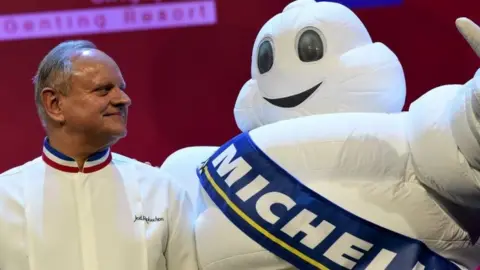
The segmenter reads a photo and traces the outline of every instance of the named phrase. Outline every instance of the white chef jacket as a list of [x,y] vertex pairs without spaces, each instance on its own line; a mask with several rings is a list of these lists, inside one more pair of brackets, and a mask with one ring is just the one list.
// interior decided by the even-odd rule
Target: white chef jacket
[[45,139],[42,157],[10,170],[0,175],[0,270],[186,270],[197,269],[197,265],[193,232],[193,220],[191,204],[185,192],[179,190],[168,175],[162,173],[159,169],[121,155],[113,154],[107,149],[91,156],[86,163],[83,170],[79,170],[75,161],[52,148]]

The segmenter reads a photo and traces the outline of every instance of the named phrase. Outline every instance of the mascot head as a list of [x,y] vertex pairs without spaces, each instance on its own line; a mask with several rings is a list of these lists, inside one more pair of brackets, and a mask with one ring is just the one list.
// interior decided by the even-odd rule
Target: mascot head
[[290,4],[279,14],[270,19],[260,30],[254,44],[251,65],[251,78],[243,87],[236,102],[234,112],[237,124],[242,131],[247,131],[265,124],[308,115],[342,112],[381,112],[385,113],[400,112],[404,106],[406,91],[405,80],[402,67],[396,55],[382,43],[373,43],[367,30],[358,17],[348,8],[340,4],[329,2],[316,2],[312,0],[297,0]]

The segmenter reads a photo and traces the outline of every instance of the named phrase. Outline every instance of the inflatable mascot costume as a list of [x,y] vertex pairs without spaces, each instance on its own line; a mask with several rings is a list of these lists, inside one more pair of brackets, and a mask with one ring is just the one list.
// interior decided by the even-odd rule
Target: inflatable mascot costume
[[[265,125],[238,136],[222,146],[198,168],[198,177],[204,189],[203,197],[207,208],[200,214],[195,226],[198,256],[201,269],[215,270],[274,269],[361,269],[373,270],[394,269],[473,269],[480,264],[480,125],[480,69],[472,80],[463,85],[446,85],[431,90],[410,105],[408,113],[340,113],[306,116]],[[480,28],[467,19],[458,19],[456,25],[480,56]]]
[[[382,43],[373,43],[364,25],[354,13],[346,7],[335,3],[323,2],[317,3],[312,0],[300,0],[292,3],[265,24],[257,36],[252,53],[252,79],[247,82],[242,89],[235,105],[235,117],[238,127],[245,132],[262,125],[306,115],[341,112],[400,112],[404,106],[406,92],[403,69],[395,54]],[[204,161],[216,151],[219,147],[189,147],[178,151],[169,156],[162,166],[179,180],[189,192],[194,203],[197,201],[200,185],[197,180],[196,169],[200,163]],[[195,208],[202,207],[196,203]]]

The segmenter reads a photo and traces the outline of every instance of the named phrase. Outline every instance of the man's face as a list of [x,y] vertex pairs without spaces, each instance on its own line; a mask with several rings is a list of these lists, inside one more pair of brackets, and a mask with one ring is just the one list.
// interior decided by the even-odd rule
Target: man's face
[[89,139],[108,140],[110,141],[124,137],[127,131],[126,128],[128,112],[128,106],[132,103],[125,91],[125,83],[119,68],[115,62],[108,56],[102,52],[97,50],[87,50],[72,59],[72,65],[73,73],[71,81],[71,88],[67,95],[61,98],[60,104],[65,122],[65,127],[70,132],[85,134]]

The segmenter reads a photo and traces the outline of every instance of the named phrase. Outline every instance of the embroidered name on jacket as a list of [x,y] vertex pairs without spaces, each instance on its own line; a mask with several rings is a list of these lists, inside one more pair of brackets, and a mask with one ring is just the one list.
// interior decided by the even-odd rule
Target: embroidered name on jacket
[[164,220],[164,218],[156,217],[158,216],[152,217],[150,217],[142,215],[140,216],[135,216],[134,222],[141,221],[143,221],[147,223],[148,225],[151,222],[159,222]]
[[405,269],[459,269],[457,266],[430,250],[421,242],[383,228],[352,214],[306,187],[275,163],[254,144],[246,132],[236,137],[222,147],[198,169],[198,175],[205,190],[227,218],[251,238],[266,249],[300,269],[364,269],[371,270],[386,269],[390,270]]

